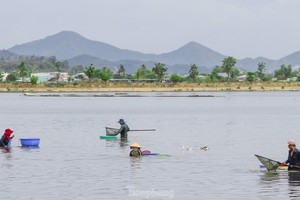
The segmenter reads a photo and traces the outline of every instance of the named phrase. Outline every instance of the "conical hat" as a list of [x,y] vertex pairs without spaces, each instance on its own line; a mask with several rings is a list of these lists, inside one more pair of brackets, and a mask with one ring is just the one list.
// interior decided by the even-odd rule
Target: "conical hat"
[[141,148],[141,146],[136,142],[132,144],[131,143],[130,147],[139,148]]

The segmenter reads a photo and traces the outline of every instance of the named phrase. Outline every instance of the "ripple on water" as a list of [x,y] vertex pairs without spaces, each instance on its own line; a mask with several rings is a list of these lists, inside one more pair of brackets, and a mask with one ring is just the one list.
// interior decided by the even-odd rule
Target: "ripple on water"
[[[258,168],[259,162],[253,155],[257,153],[271,156],[279,160],[285,159],[287,149],[284,144],[288,133],[290,138],[298,138],[300,105],[292,99],[300,99],[300,93],[295,92],[291,93],[220,93],[221,98],[153,98],[122,98],[64,97],[54,98],[23,97],[16,94],[1,94],[0,120],[15,131],[15,137],[41,137],[40,149],[16,148],[18,141],[14,139],[11,152],[0,151],[0,166],[3,183],[1,198],[9,199],[132,199],[144,192],[152,192],[162,200],[164,192],[171,195],[176,199],[295,199],[299,197],[299,184],[297,175],[282,171],[272,174]],[[124,117],[132,129],[155,128],[156,132],[130,132],[128,141],[108,141],[99,139],[99,135],[105,135],[105,126],[118,127],[117,120]],[[140,158],[129,158],[129,145],[134,142],[139,142],[143,149],[148,149],[154,152],[171,154],[170,157],[149,156]],[[194,148],[192,151],[181,151],[181,144]],[[200,151],[200,146],[209,146],[209,151]],[[136,199],[145,199],[142,195]]]

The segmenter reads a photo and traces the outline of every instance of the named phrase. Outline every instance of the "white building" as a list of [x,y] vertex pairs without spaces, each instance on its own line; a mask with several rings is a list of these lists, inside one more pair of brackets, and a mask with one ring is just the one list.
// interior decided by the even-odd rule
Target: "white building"
[[62,82],[68,82],[69,75],[67,74],[69,73],[63,72],[59,72],[61,73],[55,72],[46,72],[44,73],[32,73],[31,76],[37,76],[38,78],[38,83],[57,82],[55,81]]

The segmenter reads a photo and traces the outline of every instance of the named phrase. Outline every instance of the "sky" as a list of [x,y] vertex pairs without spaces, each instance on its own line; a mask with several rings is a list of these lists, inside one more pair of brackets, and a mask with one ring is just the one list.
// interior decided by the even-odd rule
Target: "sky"
[[1,27],[0,32],[0,49],[7,49],[16,45],[38,40],[65,30],[76,32],[89,39],[110,44],[119,48],[128,49],[145,53],[153,53],[158,54],[173,51],[192,41],[203,45],[226,56],[232,56],[239,59],[249,57],[253,58],[261,56],[273,59],[278,59],[300,50],[300,0],[294,0],[8,0],[0,0],[1,5],[0,10]]

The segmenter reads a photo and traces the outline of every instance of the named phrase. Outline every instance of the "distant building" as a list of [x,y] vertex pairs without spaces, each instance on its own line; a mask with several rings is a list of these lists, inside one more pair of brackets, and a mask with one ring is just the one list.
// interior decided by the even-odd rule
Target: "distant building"
[[69,75],[67,74],[69,73],[61,72],[62,73],[54,72],[46,72],[44,73],[32,73],[31,76],[37,76],[38,78],[38,83],[57,82],[68,82]]
[[52,78],[48,79],[48,82],[68,82],[69,77],[68,73],[64,72],[52,72],[50,73],[52,76]]
[[4,73],[3,71],[2,76],[3,74],[2,81],[3,82],[5,82],[7,77],[9,74],[8,73]]
[[242,76],[238,76],[237,79],[238,81],[242,82],[246,81],[247,77],[247,75],[240,75]]
[[228,74],[223,72],[219,73],[216,75],[220,77],[227,78],[228,76]]
[[76,74],[71,77],[72,79],[72,81],[77,81],[88,80],[89,79],[87,75],[84,73],[78,73]]
[[54,76],[50,74],[52,73],[47,73],[48,72],[44,73],[32,73],[31,76],[35,76],[38,77],[38,83],[44,83],[48,82],[49,79],[53,77]]

